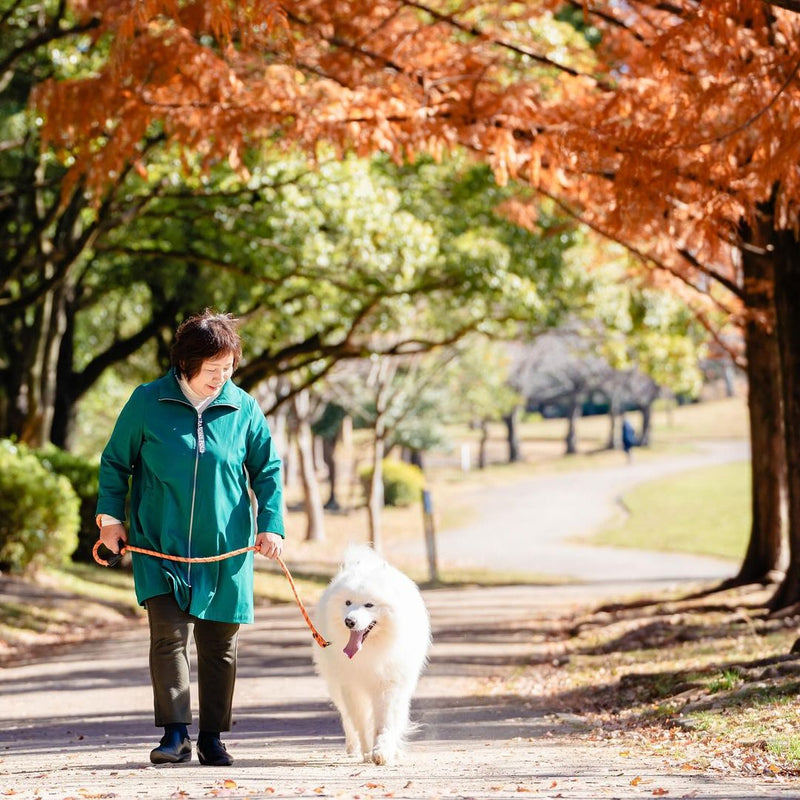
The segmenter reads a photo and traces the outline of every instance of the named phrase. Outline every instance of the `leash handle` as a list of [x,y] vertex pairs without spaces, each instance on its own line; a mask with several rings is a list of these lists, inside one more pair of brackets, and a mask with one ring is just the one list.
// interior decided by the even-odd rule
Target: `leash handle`
[[[113,554],[109,559],[103,559],[99,554],[99,548],[102,544],[102,540],[98,539],[94,546],[92,551],[94,559],[100,566],[114,566],[126,552],[134,552],[159,558],[185,563],[206,563],[218,561],[256,550],[256,546],[249,546],[215,556],[205,557],[185,557],[166,554],[127,544],[122,545],[118,554]],[[288,568],[279,555],[275,558],[288,581],[296,602],[304,619],[308,626],[316,643],[323,648],[331,645],[319,632],[314,625],[300,597],[294,581]]]

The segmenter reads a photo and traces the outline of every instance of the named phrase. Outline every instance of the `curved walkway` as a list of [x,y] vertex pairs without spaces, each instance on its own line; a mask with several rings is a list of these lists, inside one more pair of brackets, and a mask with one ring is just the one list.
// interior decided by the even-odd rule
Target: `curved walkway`
[[[618,513],[620,497],[636,485],[702,467],[749,460],[749,443],[741,440],[716,440],[697,443],[696,451],[675,456],[647,459],[639,458],[616,466],[537,476],[505,486],[493,486],[475,492],[470,504],[478,516],[468,525],[437,532],[437,549],[439,565],[485,568],[571,579],[583,582],[623,583],[628,582],[718,579],[730,577],[738,565],[726,560],[707,557],[580,544],[574,540],[598,530]],[[423,543],[414,543],[406,546],[415,549],[415,559],[424,559]],[[653,531],[655,545],[659,531]]]

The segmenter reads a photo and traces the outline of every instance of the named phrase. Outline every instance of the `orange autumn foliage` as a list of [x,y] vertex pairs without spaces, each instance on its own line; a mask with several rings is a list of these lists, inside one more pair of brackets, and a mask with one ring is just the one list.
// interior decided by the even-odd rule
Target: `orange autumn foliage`
[[[313,156],[320,142],[365,155],[380,149],[398,160],[462,145],[490,163],[501,181],[509,177],[527,181],[601,230],[635,244],[694,286],[706,271],[736,294],[738,277],[729,252],[740,224],[777,187],[775,224],[798,230],[800,139],[795,132],[800,94],[797,80],[800,15],[756,0],[731,0],[710,4],[684,0],[667,3],[633,2],[617,7],[591,2],[570,4],[603,33],[595,51],[571,43],[554,49],[540,32],[552,13],[566,4],[552,0],[514,4],[468,0],[456,3],[380,0],[255,2],[150,0],[81,0],[73,6],[82,19],[96,19],[95,43],[109,43],[109,55],[100,72],[85,79],[43,85],[35,98],[45,117],[44,140],[75,155],[74,176],[85,173],[96,190],[138,156],[143,136],[154,129],[211,162],[226,160],[239,169],[245,151],[260,139],[301,148]],[[695,265],[674,254],[682,250],[697,256]]]

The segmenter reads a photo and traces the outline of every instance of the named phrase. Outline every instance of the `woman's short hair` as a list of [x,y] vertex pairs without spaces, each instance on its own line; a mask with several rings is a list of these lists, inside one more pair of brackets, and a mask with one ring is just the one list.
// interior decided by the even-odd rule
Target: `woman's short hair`
[[229,354],[233,355],[233,366],[236,370],[241,358],[241,340],[237,331],[237,320],[229,314],[216,313],[208,308],[201,313],[187,318],[177,329],[170,350],[171,362],[178,376],[190,380],[198,374],[204,361]]

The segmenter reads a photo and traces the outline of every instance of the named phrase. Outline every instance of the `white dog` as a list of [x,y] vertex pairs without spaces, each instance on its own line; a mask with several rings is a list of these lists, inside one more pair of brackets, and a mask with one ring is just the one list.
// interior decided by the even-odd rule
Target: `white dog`
[[327,648],[314,647],[314,660],[319,673],[327,682],[329,693],[340,714],[345,735],[347,752],[377,764],[395,763],[400,753],[409,727],[409,713],[411,698],[426,662],[431,640],[429,615],[417,585],[400,571],[390,565],[368,546],[357,545],[348,547],[340,570],[323,593],[316,610],[322,634],[331,642]]

